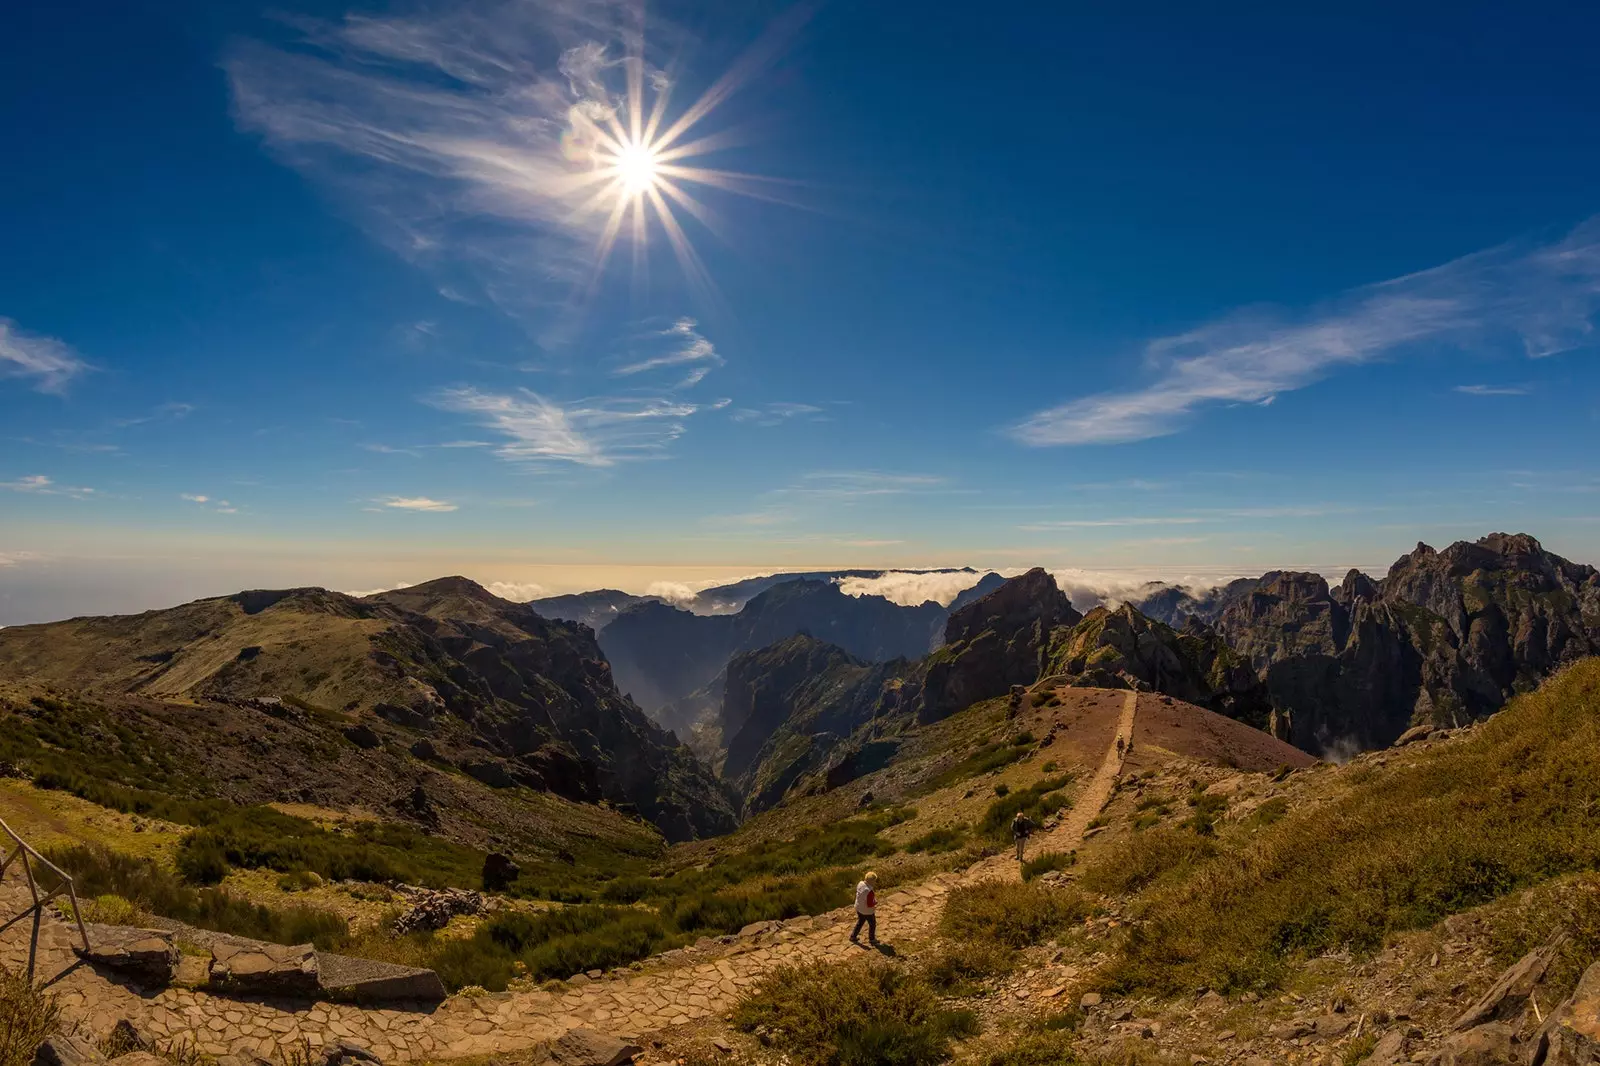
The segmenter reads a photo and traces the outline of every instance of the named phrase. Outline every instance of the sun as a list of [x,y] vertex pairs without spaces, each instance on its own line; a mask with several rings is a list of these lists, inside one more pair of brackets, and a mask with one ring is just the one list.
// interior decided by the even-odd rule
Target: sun
[[659,162],[657,153],[648,143],[630,142],[619,146],[611,165],[622,194],[634,198],[645,196],[658,187],[660,180]]

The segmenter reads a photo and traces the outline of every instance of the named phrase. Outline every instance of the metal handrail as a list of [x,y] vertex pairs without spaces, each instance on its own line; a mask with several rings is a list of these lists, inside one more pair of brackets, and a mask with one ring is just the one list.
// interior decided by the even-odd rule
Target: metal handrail
[[[0,818],[0,833],[9,838],[16,846],[14,850],[4,846],[4,840],[0,841],[0,883],[14,863],[19,863],[25,874],[34,904],[0,925],[0,934],[32,913],[42,915],[44,906],[66,891],[70,899],[74,916],[86,954],[91,948],[72,877],[47,859],[24,840],[4,820]],[[41,895],[41,886],[34,872],[34,862],[56,875],[59,881],[51,890]]]

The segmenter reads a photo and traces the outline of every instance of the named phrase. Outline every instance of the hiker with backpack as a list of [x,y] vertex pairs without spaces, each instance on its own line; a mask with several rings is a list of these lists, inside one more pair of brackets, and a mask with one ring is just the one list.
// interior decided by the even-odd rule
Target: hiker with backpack
[[1024,861],[1024,846],[1027,838],[1038,826],[1022,812],[1018,811],[1012,822],[1012,831],[1016,845],[1016,857],[1018,862]]

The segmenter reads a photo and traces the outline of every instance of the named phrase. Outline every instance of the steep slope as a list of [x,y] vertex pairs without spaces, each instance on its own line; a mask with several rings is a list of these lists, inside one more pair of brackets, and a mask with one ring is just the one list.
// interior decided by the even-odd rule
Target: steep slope
[[136,693],[156,699],[239,703],[266,697],[346,716],[365,744],[383,743],[376,726],[409,738],[473,777],[496,787],[526,787],[581,801],[606,800],[635,809],[673,839],[723,831],[734,823],[726,795],[707,770],[617,691],[590,629],[542,618],[526,606],[498,599],[465,578],[449,578],[361,600],[319,589],[243,593],[132,617],[87,619],[0,631],[0,676],[49,681],[96,694]]
[[620,687],[654,713],[709,684],[736,653],[757,649],[802,633],[827,641],[866,661],[886,661],[902,657],[919,657],[929,650],[948,612],[933,602],[907,608],[877,596],[847,596],[834,581],[800,579],[777,582],[751,599],[734,615],[703,615],[656,603],[635,605],[600,632],[599,641],[613,667]]
[[[775,804],[797,779],[825,765],[834,749],[896,710],[894,684],[911,669],[903,659],[884,663],[863,663],[840,648],[801,634],[759,650],[736,656],[728,665],[719,725],[727,752],[722,774],[746,798],[746,810],[760,810]],[[885,761],[894,749],[890,742],[878,753]]]
[[1047,571],[1037,568],[1003,583],[999,588],[952,613],[946,623],[943,646],[926,661],[917,698],[919,718],[925,722],[937,720],[981,700],[1005,694],[1012,685],[1033,683],[1047,663],[1051,633],[1061,625],[1075,625],[1082,619]]
[[1056,628],[1051,638],[1047,673],[1068,678],[1074,686],[1150,689],[1198,705],[1264,730],[1270,726],[1271,706],[1266,689],[1246,660],[1230,648],[1215,631],[1191,615],[1181,632],[1148,617],[1126,603],[1116,609],[1094,608],[1076,626]]
[[1526,691],[1558,667],[1600,650],[1600,574],[1548,552],[1530,535],[1493,534],[1475,542],[1459,542],[1439,553],[1424,544],[1395,563],[1381,583],[1353,570],[1336,591],[1316,574],[1272,573],[1225,607],[1215,622],[1220,633],[1261,674],[1279,715],[1278,734],[1312,750],[1338,745],[1358,749],[1384,746],[1413,723],[1459,725],[1492,712],[1518,691]]

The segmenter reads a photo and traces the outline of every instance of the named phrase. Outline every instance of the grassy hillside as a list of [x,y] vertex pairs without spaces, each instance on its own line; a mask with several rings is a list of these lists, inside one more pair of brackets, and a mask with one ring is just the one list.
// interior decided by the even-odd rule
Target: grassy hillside
[[1569,668],[1456,742],[1425,752],[1400,751],[1340,772],[1324,794],[1257,832],[1226,835],[1197,855],[1194,838],[1180,833],[1137,839],[1104,859],[1088,880],[1110,889],[1139,887],[1118,874],[1143,867],[1151,880],[1138,899],[1140,920],[1103,976],[1107,988],[1170,993],[1205,987],[1226,990],[1271,987],[1293,961],[1335,950],[1373,952],[1397,932],[1428,927],[1440,919],[1567,873],[1600,866],[1600,660],[1590,659]]

